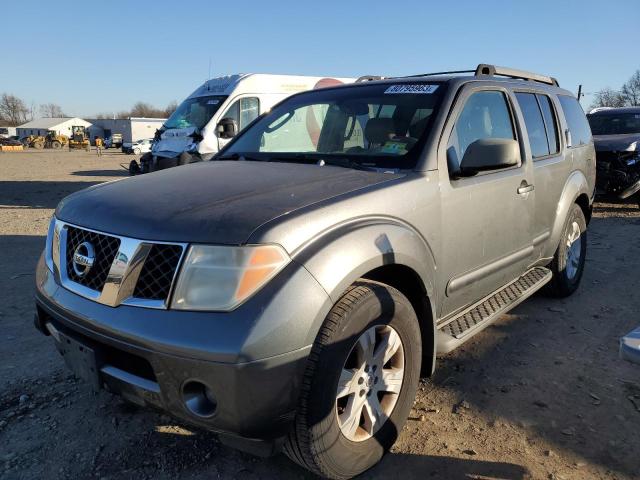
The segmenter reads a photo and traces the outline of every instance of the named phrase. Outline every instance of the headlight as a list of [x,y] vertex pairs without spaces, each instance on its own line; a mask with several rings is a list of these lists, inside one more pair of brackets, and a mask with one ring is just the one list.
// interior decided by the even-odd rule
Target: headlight
[[638,149],[638,141],[634,141],[636,142],[631,143],[625,151],[637,151]]
[[290,262],[290,258],[280,246],[269,245],[237,247],[221,246],[193,245],[189,249],[178,279],[171,306],[175,309],[190,310],[228,311],[238,306],[261,288]]

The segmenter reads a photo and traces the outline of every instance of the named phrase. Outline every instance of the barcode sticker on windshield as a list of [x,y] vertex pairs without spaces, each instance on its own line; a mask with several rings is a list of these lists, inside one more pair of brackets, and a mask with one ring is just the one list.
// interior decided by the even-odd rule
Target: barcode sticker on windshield
[[387,88],[384,93],[387,94],[430,94],[434,92],[438,87],[438,85],[424,84],[401,84],[397,85],[393,85]]

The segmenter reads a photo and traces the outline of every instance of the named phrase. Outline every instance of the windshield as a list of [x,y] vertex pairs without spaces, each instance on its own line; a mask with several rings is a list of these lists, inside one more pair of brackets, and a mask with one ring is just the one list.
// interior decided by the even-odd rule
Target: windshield
[[417,161],[417,155],[425,140],[445,88],[444,84],[415,82],[394,84],[363,85],[311,91],[287,99],[245,131],[221,154],[222,158],[234,155],[269,161],[313,161],[337,159],[345,159],[363,166],[391,168],[413,168]]
[[189,98],[182,102],[174,112],[164,124],[164,129],[174,129],[194,127],[200,130],[206,125],[227,97],[225,96],[208,96],[204,97]]
[[588,115],[588,119],[593,135],[608,135],[629,134],[640,133],[640,113],[613,113],[609,114]]

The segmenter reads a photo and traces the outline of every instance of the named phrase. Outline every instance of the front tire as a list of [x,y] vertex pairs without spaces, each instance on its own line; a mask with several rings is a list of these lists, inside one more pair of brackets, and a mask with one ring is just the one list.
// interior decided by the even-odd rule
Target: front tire
[[550,266],[553,276],[546,291],[553,296],[560,298],[567,297],[576,291],[580,283],[584,269],[587,247],[587,227],[584,214],[579,205],[574,204],[568,214],[559,245]]
[[310,354],[303,382],[296,419],[285,445],[285,453],[295,462],[317,474],[332,479],[348,479],[363,472],[376,464],[393,444],[401,431],[414,400],[421,366],[421,336],[417,317],[410,303],[404,295],[394,288],[380,283],[361,280],[352,285],[330,311],[317,337]]

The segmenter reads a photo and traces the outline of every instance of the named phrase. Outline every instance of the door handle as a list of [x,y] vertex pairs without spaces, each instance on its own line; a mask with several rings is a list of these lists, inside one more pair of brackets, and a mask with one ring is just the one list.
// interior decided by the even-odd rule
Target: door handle
[[532,192],[535,188],[533,184],[528,184],[527,180],[523,180],[520,185],[520,186],[517,190],[518,195],[523,195],[527,193]]

